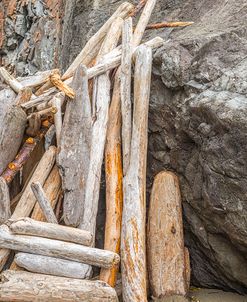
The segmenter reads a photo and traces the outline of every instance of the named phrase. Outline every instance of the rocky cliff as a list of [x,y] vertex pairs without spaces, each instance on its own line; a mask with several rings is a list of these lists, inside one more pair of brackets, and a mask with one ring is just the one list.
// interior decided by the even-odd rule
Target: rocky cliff
[[[193,284],[198,286],[211,287],[247,292],[247,151],[246,143],[247,137],[247,29],[246,24],[247,6],[245,0],[228,1],[224,0],[211,1],[179,0],[159,0],[151,21],[194,21],[195,25],[182,29],[166,29],[149,31],[145,37],[159,35],[165,38],[166,42],[154,55],[153,77],[149,121],[148,186],[149,190],[154,176],[163,169],[175,171],[180,178],[183,202],[186,240],[191,256]],[[89,38],[115,9],[121,1],[98,0],[78,1],[37,1],[3,1],[0,5],[0,39],[2,63],[21,75],[33,73],[37,70],[43,70],[56,67],[66,68]]]

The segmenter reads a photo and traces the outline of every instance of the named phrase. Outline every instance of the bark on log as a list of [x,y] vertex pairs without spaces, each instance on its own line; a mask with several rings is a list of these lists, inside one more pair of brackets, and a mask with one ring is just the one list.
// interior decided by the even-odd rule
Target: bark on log
[[121,71],[121,101],[122,123],[122,139],[123,161],[123,173],[125,176],[129,163],[130,152],[131,138],[131,124],[132,120],[131,99],[131,71],[132,49],[133,51],[132,44],[132,30],[133,32],[132,23],[132,18],[128,18],[124,23],[123,27],[122,40],[122,46]]
[[0,227],[0,247],[23,252],[36,254],[53,257],[80,262],[101,267],[110,268],[118,264],[121,258],[115,253],[109,251],[88,247],[78,244],[44,238],[31,236],[21,235],[15,235],[11,233],[9,229],[5,224]]
[[67,260],[51,257],[32,254],[24,253],[17,253],[14,260],[17,265],[22,268],[26,269],[26,270],[34,273],[38,273],[57,276],[64,277],[82,279],[84,279],[85,274],[89,278],[88,271],[88,265],[83,264],[78,262]]
[[0,78],[7,84],[17,93],[18,93],[24,88],[22,84],[11,75],[8,72],[4,67],[0,67]]
[[57,157],[60,171],[62,178],[64,194],[64,220],[67,225],[78,226],[81,220],[84,209],[85,189],[89,166],[90,158],[91,135],[92,129],[91,106],[90,100],[88,94],[88,82],[86,68],[80,64],[75,74],[72,86],[76,92],[76,96],[73,102],[68,102],[66,107],[61,138],[61,144],[60,151]]
[[27,235],[35,236],[58,240],[75,243],[81,244],[86,246],[90,246],[92,242],[92,236],[89,232],[82,230],[74,228],[61,225],[44,222],[34,220],[30,218],[23,218],[13,221],[11,220],[7,222],[11,231],[16,234]]
[[31,188],[37,200],[39,205],[43,212],[46,218],[47,222],[53,223],[54,224],[58,224],[57,218],[56,217],[50,204],[50,202],[45,193],[40,183],[38,182],[35,182],[31,183]]
[[155,178],[151,194],[148,224],[148,258],[149,276],[152,294],[156,298],[160,297],[165,297],[173,295],[186,295],[187,289],[187,284],[184,245],[182,215],[181,200],[178,179],[172,172],[160,172]]
[[75,95],[75,93],[72,88],[71,88],[62,81],[60,75],[57,73],[52,73],[50,76],[50,81],[56,88],[65,93],[65,95],[72,99],[74,99]]
[[146,169],[148,113],[152,62],[152,52],[150,48],[141,45],[138,51],[136,59],[134,82],[134,103],[133,122],[131,146],[130,161],[129,167],[123,182],[123,189],[124,195],[122,228],[121,249],[121,262],[123,287],[123,298],[125,302],[132,301],[139,302],[143,302],[147,301],[146,268],[145,220],[146,212]]
[[151,24],[147,25],[146,30],[149,29],[158,29],[168,27],[184,27],[194,24],[194,22],[163,22],[159,23]]
[[79,302],[83,301],[92,302],[117,302],[118,300],[115,290],[103,282],[97,281],[82,280],[38,274],[27,272],[20,272],[8,270],[1,274],[0,293],[0,301],[9,302],[15,301],[26,302],[36,301],[39,302],[43,301],[50,302]]
[[[109,119],[107,133],[105,152],[105,162],[106,184],[106,213],[105,232],[104,249],[118,253],[120,253],[120,236],[121,232],[122,210],[123,201],[122,184],[123,173],[122,172],[121,147],[121,136],[120,132],[121,126],[121,110],[120,87],[120,77],[118,71],[115,76],[115,80],[113,94],[109,112]],[[100,280],[104,281],[113,287],[115,287],[117,276],[118,268],[117,266],[109,270],[101,269],[100,276]]]
[[4,223],[11,215],[10,204],[9,189],[7,184],[4,178],[0,177],[0,224]]
[[68,78],[72,76],[74,72],[80,64],[86,65],[87,66],[96,56],[100,48],[100,46],[103,40],[112,24],[118,17],[125,18],[130,12],[133,8],[133,5],[127,2],[123,2],[116,11],[100,29],[87,43],[83,49],[78,55],[68,69],[67,69],[62,78],[63,80]]

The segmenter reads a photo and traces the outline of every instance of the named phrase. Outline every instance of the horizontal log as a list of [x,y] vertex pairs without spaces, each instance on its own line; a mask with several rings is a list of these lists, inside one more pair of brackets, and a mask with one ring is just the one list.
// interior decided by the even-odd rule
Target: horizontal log
[[14,259],[15,263],[20,267],[25,269],[31,272],[57,276],[63,277],[83,279],[90,277],[90,271],[89,266],[78,262],[62,259],[51,257],[33,254],[25,253],[17,253]]
[[34,75],[22,78],[17,78],[17,80],[21,83],[23,87],[29,87],[33,88],[41,85],[48,81],[51,74],[55,72],[58,72],[58,69],[54,69],[52,70],[48,70],[40,72]]
[[112,252],[84,246],[78,244],[38,237],[12,234],[9,229],[5,224],[0,227],[0,247],[18,251],[37,254],[41,255],[54,257],[86,263],[92,265],[101,267],[110,268],[118,264],[121,258],[116,254]]
[[90,246],[92,242],[92,236],[89,232],[75,228],[65,226],[56,224],[39,221],[29,218],[22,218],[17,220],[8,222],[8,225],[11,231],[16,234],[29,235],[48,238],[53,239],[81,244],[86,246]]
[[8,270],[1,274],[0,293],[0,301],[10,302],[14,301],[18,302],[28,302],[35,301],[39,302],[43,301],[48,302],[79,302],[83,301],[92,302],[117,302],[118,300],[115,290],[102,281],[95,281],[83,280],[52,276],[19,271],[12,271]]

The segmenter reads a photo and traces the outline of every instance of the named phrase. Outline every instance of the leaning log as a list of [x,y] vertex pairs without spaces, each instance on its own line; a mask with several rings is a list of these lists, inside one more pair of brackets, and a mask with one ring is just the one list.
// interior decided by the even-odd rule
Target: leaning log
[[[106,194],[106,217],[105,230],[104,249],[118,253],[120,253],[120,236],[121,232],[122,210],[123,199],[122,186],[122,182],[123,174],[122,170],[121,149],[121,111],[120,88],[120,77],[118,71],[115,76],[115,80],[113,94],[109,111],[109,118],[106,141],[105,154]],[[113,287],[115,287],[117,276],[118,268],[117,266],[109,270],[102,269],[100,273],[100,280],[104,281]]]
[[101,267],[110,268],[118,264],[120,259],[118,255],[112,252],[95,248],[88,247],[78,244],[44,238],[31,236],[19,235],[12,234],[9,229],[5,224],[0,227],[0,247],[23,252],[37,254],[47,256],[55,257],[64,259],[76,261],[84,263]]
[[123,190],[124,196],[122,226],[121,249],[121,261],[123,288],[123,298],[125,302],[132,301],[147,301],[146,268],[145,220],[146,214],[146,169],[147,147],[147,137],[148,115],[151,76],[152,58],[152,53],[151,48],[140,46],[136,58],[134,81],[134,103],[133,122],[131,146],[130,163],[125,177],[123,183]]
[[17,93],[18,93],[24,88],[22,84],[11,75],[9,73],[4,67],[0,67],[0,78],[7,84]]
[[22,218],[14,221],[12,220],[8,220],[8,225],[11,231],[15,234],[28,235],[47,238],[59,240],[69,242],[81,244],[86,246],[90,246],[92,242],[92,236],[89,232],[75,228],[65,226],[61,225],[44,222],[34,220],[30,218]]
[[103,282],[99,281],[82,280],[38,274],[27,272],[12,271],[8,270],[1,274],[0,293],[0,300],[5,302],[9,301],[24,302],[36,301],[57,302],[79,302],[83,301],[92,302],[117,302],[118,300],[115,290]]
[[28,271],[35,273],[39,273],[63,277],[83,279],[86,277],[89,277],[88,271],[89,266],[78,262],[67,260],[51,257],[32,254],[24,253],[17,253],[14,259],[15,263],[20,267],[25,269]]
[[77,226],[79,225],[84,209],[85,189],[89,166],[90,158],[91,134],[92,130],[91,105],[88,93],[88,82],[86,68],[81,64],[76,71],[73,81],[72,86],[76,92],[76,96],[73,102],[68,102],[66,108],[61,136],[60,152],[57,157],[63,185],[64,195],[63,215],[66,225]]
[[183,231],[181,198],[180,193],[178,179],[172,172],[160,172],[155,178],[152,189],[150,201],[150,206],[148,218],[148,226],[147,233],[148,243],[148,267],[151,291],[153,296],[157,298],[166,297],[174,295],[179,295],[184,296],[187,291],[187,284],[188,278],[186,272]]
[[11,215],[10,204],[9,188],[4,178],[0,177],[0,224],[4,223]]

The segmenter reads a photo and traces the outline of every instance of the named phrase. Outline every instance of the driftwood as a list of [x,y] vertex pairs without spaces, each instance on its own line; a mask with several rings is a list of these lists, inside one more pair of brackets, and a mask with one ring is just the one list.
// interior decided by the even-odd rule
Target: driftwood
[[122,40],[122,47],[121,72],[121,102],[122,124],[122,139],[123,161],[123,172],[125,176],[129,163],[130,152],[131,136],[131,126],[132,118],[131,113],[132,115],[131,104],[131,71],[132,49],[132,30],[133,32],[132,23],[132,18],[128,18],[124,23],[123,27]]
[[140,46],[136,58],[134,81],[134,103],[133,122],[131,146],[130,163],[125,177],[123,183],[124,200],[122,224],[121,251],[121,263],[123,287],[123,298],[125,302],[132,301],[147,301],[146,284],[146,263],[145,226],[146,204],[146,172],[147,140],[148,112],[150,90],[152,59],[152,53],[151,49],[145,46]]
[[123,18],[125,18],[130,12],[133,8],[133,7],[134,6],[127,2],[123,2],[116,11],[108,20],[99,30],[94,36],[92,36],[83,49],[78,55],[68,69],[67,69],[62,78],[63,80],[68,78],[72,76],[74,72],[80,64],[86,65],[87,66],[96,56],[100,48],[102,42],[112,24],[118,17]]
[[49,102],[52,98],[57,92],[56,88],[54,87],[53,87],[43,94],[31,100],[30,101],[23,104],[21,104],[21,107],[26,110],[31,108],[34,107],[38,106],[40,104],[44,103]]
[[[58,200],[59,194],[61,190],[61,178],[59,172],[58,167],[55,165],[52,170],[44,184],[44,191],[47,197],[50,202],[53,211],[55,207]],[[36,203],[33,211],[32,214],[31,218],[40,221],[47,221],[43,213],[43,212],[38,203]]]
[[191,271],[190,260],[190,256],[188,248],[185,247],[184,251],[185,261],[184,259],[185,263],[185,271],[186,287],[186,291],[189,292],[190,286]]
[[92,242],[92,236],[89,232],[82,230],[61,225],[44,222],[34,220],[30,218],[22,218],[14,221],[8,220],[8,225],[10,229],[14,234],[27,235],[59,240],[69,242],[81,244],[86,246],[90,246]]
[[163,22],[159,23],[151,24],[147,25],[146,29],[158,29],[168,27],[184,27],[189,26],[195,23],[193,22]]
[[24,88],[22,84],[11,75],[8,72],[4,67],[0,67],[0,78],[7,84],[17,93],[18,93]]
[[150,205],[148,223],[148,232],[147,236],[148,240],[148,244],[149,276],[152,295],[157,298],[166,297],[173,295],[186,295],[187,289],[187,277],[185,261],[184,244],[183,234],[182,215],[181,200],[178,179],[172,172],[160,172],[155,178],[153,185],[150,201]]
[[72,86],[76,92],[76,96],[73,102],[68,102],[66,107],[61,138],[61,144],[60,151],[57,157],[62,178],[64,194],[64,220],[67,225],[78,226],[84,209],[85,191],[85,187],[88,173],[90,157],[91,133],[92,122],[91,113],[91,105],[88,93],[88,82],[86,70],[84,66],[80,65],[76,71],[72,85]]
[[56,112],[54,115],[54,121],[56,132],[56,138],[57,146],[60,147],[61,140],[62,124],[62,104],[63,102],[61,97],[54,97],[51,101],[52,105],[56,108],[57,111]]
[[62,81],[60,76],[59,73],[55,72],[50,75],[50,82],[57,88],[61,91],[65,93],[65,95],[72,99],[75,97],[75,93],[72,88],[71,88],[66,84]]
[[15,100],[15,105],[20,105],[25,103],[29,101],[30,101],[32,95],[32,91],[31,88],[22,88],[24,89],[20,90]]
[[37,74],[30,76],[28,76],[24,78],[20,78],[18,79],[20,83],[21,83],[23,87],[28,88],[33,88],[41,85],[45,83],[49,80],[50,75],[55,72],[59,72],[59,70],[57,69],[52,69],[54,70],[49,70],[38,72]]
[[5,302],[10,301],[28,302],[33,301],[58,302],[79,302],[83,301],[92,302],[117,302],[118,300],[115,290],[103,282],[97,281],[82,280],[38,274],[27,272],[12,271],[8,270],[1,274],[0,293],[0,300]]
[[40,183],[38,182],[35,182],[31,183],[31,188],[37,200],[39,205],[43,212],[46,218],[47,222],[58,224],[57,218],[56,217],[51,206],[50,202],[45,193]]
[[119,256],[112,252],[84,246],[78,244],[44,238],[31,236],[19,235],[15,235],[11,233],[9,229],[5,224],[0,227],[0,247],[23,252],[48,256],[71,260],[80,262],[101,267],[110,268],[118,264],[120,260]]
[[0,177],[0,224],[4,223],[11,215],[10,204],[9,189],[7,184],[4,178]]
[[[121,121],[121,111],[120,88],[120,81],[119,72],[117,72],[115,76],[115,80],[113,94],[109,112],[109,119],[107,133],[105,152],[106,193],[106,215],[105,232],[104,249],[118,253],[120,253],[120,237],[121,231],[122,209],[123,200],[122,185],[122,180],[123,174],[122,170],[121,149],[121,137],[120,133]],[[117,266],[109,270],[101,269],[100,276],[100,280],[104,281],[113,287],[115,286],[117,277],[118,268]]]
[[83,264],[78,262],[72,261],[51,257],[32,254],[24,253],[17,253],[14,260],[16,264],[20,267],[25,269],[28,271],[35,273],[39,273],[63,277],[84,279],[85,275],[89,277],[87,270],[88,270],[88,265]]

